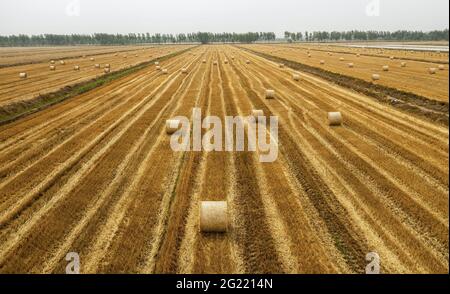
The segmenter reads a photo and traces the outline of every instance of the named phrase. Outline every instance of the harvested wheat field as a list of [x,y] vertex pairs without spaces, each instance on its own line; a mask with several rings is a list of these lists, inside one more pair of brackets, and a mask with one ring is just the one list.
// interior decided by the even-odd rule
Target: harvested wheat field
[[[83,273],[365,273],[367,252],[379,253],[382,273],[449,273],[449,245],[449,193],[448,110],[436,110],[428,99],[416,105],[413,97],[409,103],[423,112],[397,107],[314,74],[293,68],[239,47],[224,45],[196,46],[160,62],[158,68],[168,70],[165,75],[152,64],[142,69],[0,127],[0,273],[65,273],[67,252],[78,252]],[[261,163],[257,152],[172,151],[166,121],[180,115],[193,119],[193,108],[201,108],[203,116],[248,116],[254,113],[279,117],[278,156],[273,163]],[[406,68],[399,67],[401,60],[345,54],[346,61],[341,63],[337,52],[331,59],[326,52],[312,51],[309,59],[304,50],[272,45],[251,45],[244,48],[320,67],[319,60],[326,59],[325,69],[368,80],[373,72],[381,75],[380,84],[448,103],[448,68],[431,76],[427,70],[432,64],[409,60]],[[55,88],[70,81],[97,75],[104,71],[93,68],[95,63],[111,63],[111,70],[141,62],[151,54],[157,57],[159,48],[152,48],[126,61],[108,54],[79,60],[68,58],[64,70],[58,63],[55,76],[48,68],[49,64],[27,65],[28,79],[19,80],[19,66],[1,69],[0,102],[16,100],[41,91],[43,86]],[[200,230],[200,205],[203,201],[223,201],[215,209],[221,213],[220,233]],[[328,112],[340,112],[338,123],[328,121]],[[165,49],[171,52],[188,48],[173,46]],[[392,68],[387,74],[380,69],[385,63]],[[81,67],[80,71],[72,70],[75,63]],[[269,88],[272,97],[265,99]],[[441,115],[437,121],[432,113]]]
[[[244,48],[272,56],[286,61],[290,61],[351,77],[368,82],[373,82],[372,75],[379,74],[380,78],[376,84],[415,94],[425,98],[448,103],[449,91],[449,58],[448,53],[425,52],[401,50],[395,50],[364,48],[353,48],[333,46],[315,45],[243,45]],[[440,68],[435,74],[430,74],[429,68]],[[389,71],[384,71],[382,66],[389,66]],[[353,66],[347,66],[351,62]]]
[[[87,49],[83,50],[77,47],[68,51],[63,54],[60,49],[51,54],[45,50],[25,50],[29,55],[41,61],[23,65],[11,66],[0,68],[0,109],[15,103],[24,103],[44,95],[57,91],[66,87],[85,82],[105,74],[104,67],[110,67],[112,72],[119,71],[123,69],[131,67],[147,61],[159,58],[184,50],[192,46],[157,46],[145,47],[133,50],[129,49],[111,47],[103,49],[103,51],[95,51]],[[21,79],[19,73],[27,73],[27,79]],[[5,50],[0,50],[0,60],[3,55]],[[23,57],[19,56],[16,57],[18,60]],[[43,57],[48,59],[42,62]],[[60,56],[66,56],[62,60]]]

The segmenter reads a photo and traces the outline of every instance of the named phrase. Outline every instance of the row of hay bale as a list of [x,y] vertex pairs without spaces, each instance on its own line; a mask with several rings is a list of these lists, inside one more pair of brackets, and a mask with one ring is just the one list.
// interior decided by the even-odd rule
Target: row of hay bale
[[[201,232],[212,233],[224,233],[228,231],[229,224],[228,207],[227,201],[201,201],[199,209],[199,226]],[[170,119],[166,121],[166,132],[169,136],[173,134],[178,130],[181,124],[180,120]]]
[[[50,63],[49,70],[52,71],[56,71],[55,61],[54,63],[53,59]],[[22,72],[18,74],[20,78],[24,79],[28,77],[28,75],[26,72]],[[104,71],[105,73],[109,73],[110,71],[110,64],[105,64],[104,67]],[[82,68],[78,65],[75,65],[73,68],[74,71],[78,71]],[[100,68],[100,64],[95,64],[95,68]],[[60,63],[61,65],[65,65],[65,62],[61,61]]]
[[[437,70],[441,70],[441,71],[445,69],[445,66],[443,65],[439,65],[438,68],[433,67],[429,68],[428,69],[429,74],[436,74]],[[381,76],[378,74],[373,74],[372,76],[372,80],[375,81],[380,80]],[[387,65],[383,65],[382,67],[382,71],[387,72],[389,71],[390,67]],[[407,63],[405,62],[401,62],[400,65],[400,67],[405,68],[407,65]],[[354,68],[354,63],[351,62],[346,65],[350,68]],[[325,64],[325,60],[320,60],[320,64],[323,65]],[[340,57],[339,59],[340,61],[344,61],[346,60],[342,57]],[[392,56],[391,55],[390,59],[393,60],[396,58]],[[361,55],[359,54],[355,55],[358,57]],[[333,55],[330,53],[329,51],[329,55]]]

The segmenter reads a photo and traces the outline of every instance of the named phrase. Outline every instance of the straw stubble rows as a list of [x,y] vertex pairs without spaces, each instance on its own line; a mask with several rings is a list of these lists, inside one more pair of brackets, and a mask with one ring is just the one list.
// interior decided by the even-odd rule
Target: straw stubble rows
[[[161,63],[169,72],[164,76],[152,66],[73,98],[0,128],[0,272],[64,272],[67,252],[79,252],[82,273],[114,272],[160,273],[362,273],[365,269],[367,253],[375,251],[381,256],[382,272],[435,273],[448,272],[448,128],[405,113],[311,75],[301,73],[300,82],[292,79],[293,70],[232,46],[200,46]],[[262,109],[265,115],[279,116],[279,156],[274,163],[260,163],[256,152],[172,152],[169,138],[165,132],[165,120],[181,115],[191,118],[193,107],[201,107],[204,116],[249,115],[253,109]],[[206,234],[199,231],[199,203],[203,200],[228,201],[230,225],[226,234]],[[327,127],[326,115],[330,110],[344,113],[344,124],[339,127]],[[265,100],[265,89],[275,89],[277,99]]]

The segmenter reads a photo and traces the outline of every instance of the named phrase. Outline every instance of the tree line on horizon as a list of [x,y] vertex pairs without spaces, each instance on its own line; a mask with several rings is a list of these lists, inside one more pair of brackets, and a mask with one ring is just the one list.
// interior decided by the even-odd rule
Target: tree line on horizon
[[294,32],[284,31],[284,38],[289,41],[319,42],[334,41],[375,41],[379,40],[384,41],[449,41],[449,32],[448,28],[443,30],[436,30],[427,32],[419,31],[414,31],[400,30],[392,32],[388,31],[361,31],[355,30],[342,32],[338,31],[326,32],[328,31],[315,31],[311,32],[305,31],[304,33],[300,32]]
[[275,33],[271,32],[226,33],[220,33],[198,32],[199,33],[179,34],[154,34],[146,33],[114,34],[96,33],[91,35],[75,34],[68,35],[46,34],[29,36],[24,34],[7,36],[0,36],[0,46],[36,46],[49,45],[53,46],[70,45],[123,45],[146,44],[166,44],[189,43],[200,43],[204,44],[221,42],[234,43],[252,43],[258,41],[274,41],[276,37]]
[[[17,46],[53,46],[76,45],[124,45],[196,43],[206,44],[211,43],[243,43],[266,42],[272,42],[277,40],[275,32],[222,33],[198,32],[197,33],[179,34],[154,34],[146,33],[114,34],[96,33],[91,35],[83,34],[60,35],[56,34],[26,35],[25,34],[5,36],[0,36],[0,46],[4,47]],[[316,42],[339,41],[436,41],[449,41],[449,31],[446,29],[427,32],[417,31],[404,31],[406,30],[392,32],[386,31],[359,31],[355,30],[340,32],[336,31],[330,32],[322,31],[304,32],[284,32],[284,39],[290,42]]]

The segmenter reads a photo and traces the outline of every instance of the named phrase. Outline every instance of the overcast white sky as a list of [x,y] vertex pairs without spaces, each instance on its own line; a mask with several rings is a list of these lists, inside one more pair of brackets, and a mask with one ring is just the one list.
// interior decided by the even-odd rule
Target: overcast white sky
[[202,31],[221,32],[273,31],[280,35],[283,31],[344,30],[358,29],[363,30],[395,30],[399,29],[418,30],[448,29],[449,11],[449,0],[443,0],[146,0],[0,0],[0,35],[54,33],[62,34],[103,32],[110,33],[148,32],[173,33]]

